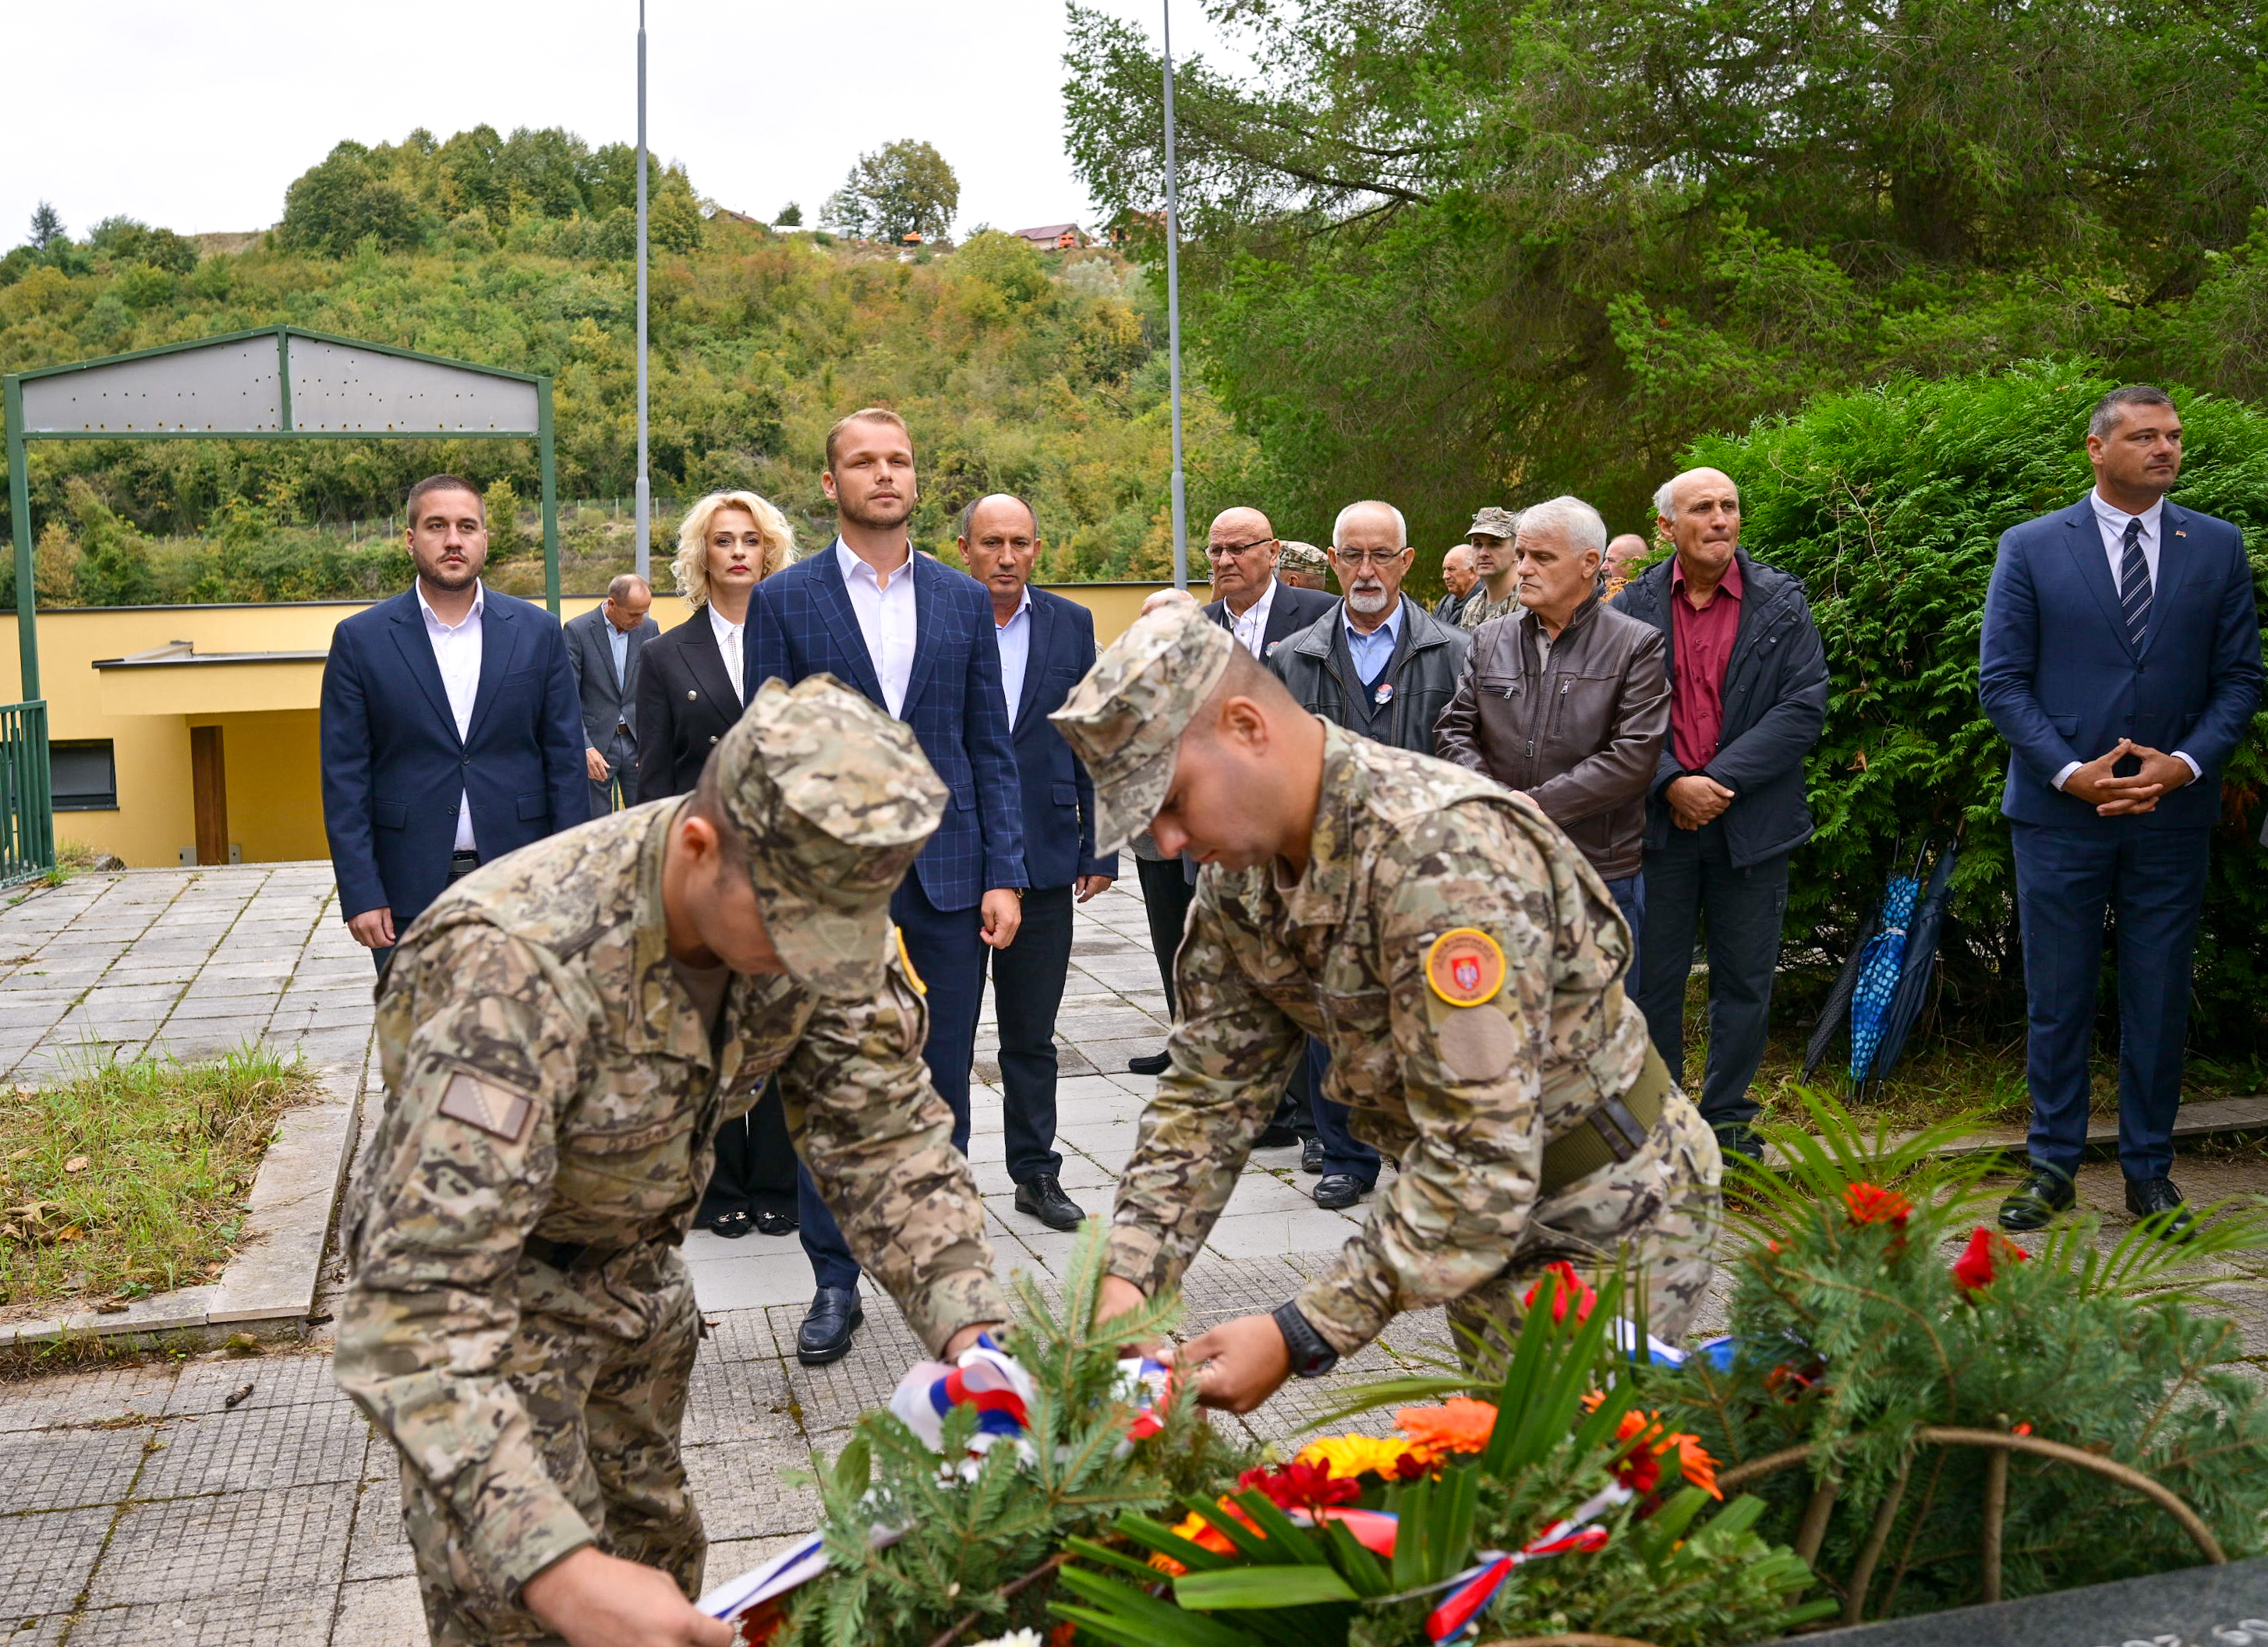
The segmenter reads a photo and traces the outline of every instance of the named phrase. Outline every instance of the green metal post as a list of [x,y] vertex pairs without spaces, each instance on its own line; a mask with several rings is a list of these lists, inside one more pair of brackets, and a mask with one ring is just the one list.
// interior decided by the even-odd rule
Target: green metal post
[[276,330],[277,354],[278,386],[279,432],[291,432],[293,428],[288,349],[290,331],[289,326],[279,326]]
[[538,379],[539,417],[538,422],[541,528],[544,555],[547,606],[556,620],[561,612],[561,582],[558,540],[555,445],[551,379],[547,376]]
[[36,596],[21,380],[11,373],[0,381],[0,415],[4,415],[17,592],[17,628],[20,662],[20,699],[28,702],[40,698],[36,622]]

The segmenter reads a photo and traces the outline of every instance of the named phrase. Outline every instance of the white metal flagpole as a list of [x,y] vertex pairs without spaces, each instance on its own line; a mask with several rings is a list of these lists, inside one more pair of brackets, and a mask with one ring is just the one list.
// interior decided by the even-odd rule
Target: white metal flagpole
[[646,122],[646,40],[644,0],[640,0],[637,42],[637,103],[636,209],[636,257],[637,451],[635,488],[635,569],[639,577],[650,580],[650,494],[648,474],[648,210]]
[[1189,583],[1182,393],[1182,369],[1178,295],[1178,239],[1173,62],[1170,40],[1170,0],[1162,0],[1164,17],[1164,124],[1167,215],[1167,261],[1172,458],[1171,492],[1174,580],[1176,587],[1186,589]]

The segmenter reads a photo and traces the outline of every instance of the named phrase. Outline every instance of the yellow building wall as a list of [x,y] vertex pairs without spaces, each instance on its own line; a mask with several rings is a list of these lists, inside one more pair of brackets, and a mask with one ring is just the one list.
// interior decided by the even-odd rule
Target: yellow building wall
[[[54,740],[109,739],[114,747],[118,800],[116,810],[57,812],[56,838],[119,856],[130,868],[173,866],[195,840],[189,730],[208,724],[222,728],[230,840],[247,864],[326,857],[320,801],[318,713],[321,664],[307,660],[98,671],[93,663],[187,641],[197,654],[327,651],[335,626],[368,603],[323,602],[271,605],[47,610],[38,615],[41,680]],[[1098,644],[1107,644],[1131,623],[1155,583],[1049,586],[1094,614]],[[21,698],[14,614],[0,613],[0,702]],[[681,596],[658,594],[652,614],[666,630],[689,614]],[[598,596],[563,599],[563,616],[571,618],[598,604]]]

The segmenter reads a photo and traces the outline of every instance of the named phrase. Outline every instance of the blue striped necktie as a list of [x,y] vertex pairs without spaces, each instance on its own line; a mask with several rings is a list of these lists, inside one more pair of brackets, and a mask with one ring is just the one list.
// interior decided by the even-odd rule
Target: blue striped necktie
[[2131,644],[2139,654],[2146,636],[2153,595],[2152,583],[2141,544],[2142,523],[2138,518],[2129,518],[2124,532],[2120,584],[2120,595],[2123,615]]

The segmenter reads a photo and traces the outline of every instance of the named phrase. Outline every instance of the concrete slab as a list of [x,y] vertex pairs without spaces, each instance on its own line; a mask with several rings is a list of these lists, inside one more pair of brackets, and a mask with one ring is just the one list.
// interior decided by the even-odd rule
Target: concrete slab
[[416,1583],[411,1577],[386,1577],[365,1582],[348,1582],[341,1589],[335,1627],[327,1639],[336,1647],[430,1647],[430,1638]]
[[107,1507],[0,1517],[0,1574],[5,1574],[8,1612],[19,1618],[66,1611],[84,1593],[117,1511]]
[[214,1324],[303,1320],[313,1305],[335,1199],[351,1158],[359,1099],[360,1070],[335,1065],[320,1070],[325,1095],[320,1101],[287,1113],[265,1155],[247,1203],[246,1245],[232,1256],[208,1308]]
[[[88,1599],[95,1607],[186,1600],[214,1596],[319,1597],[327,1612],[342,1577],[357,1487],[345,1483],[218,1495],[131,1505],[121,1515]],[[264,1608],[246,1607],[247,1614],[264,1614]]]

